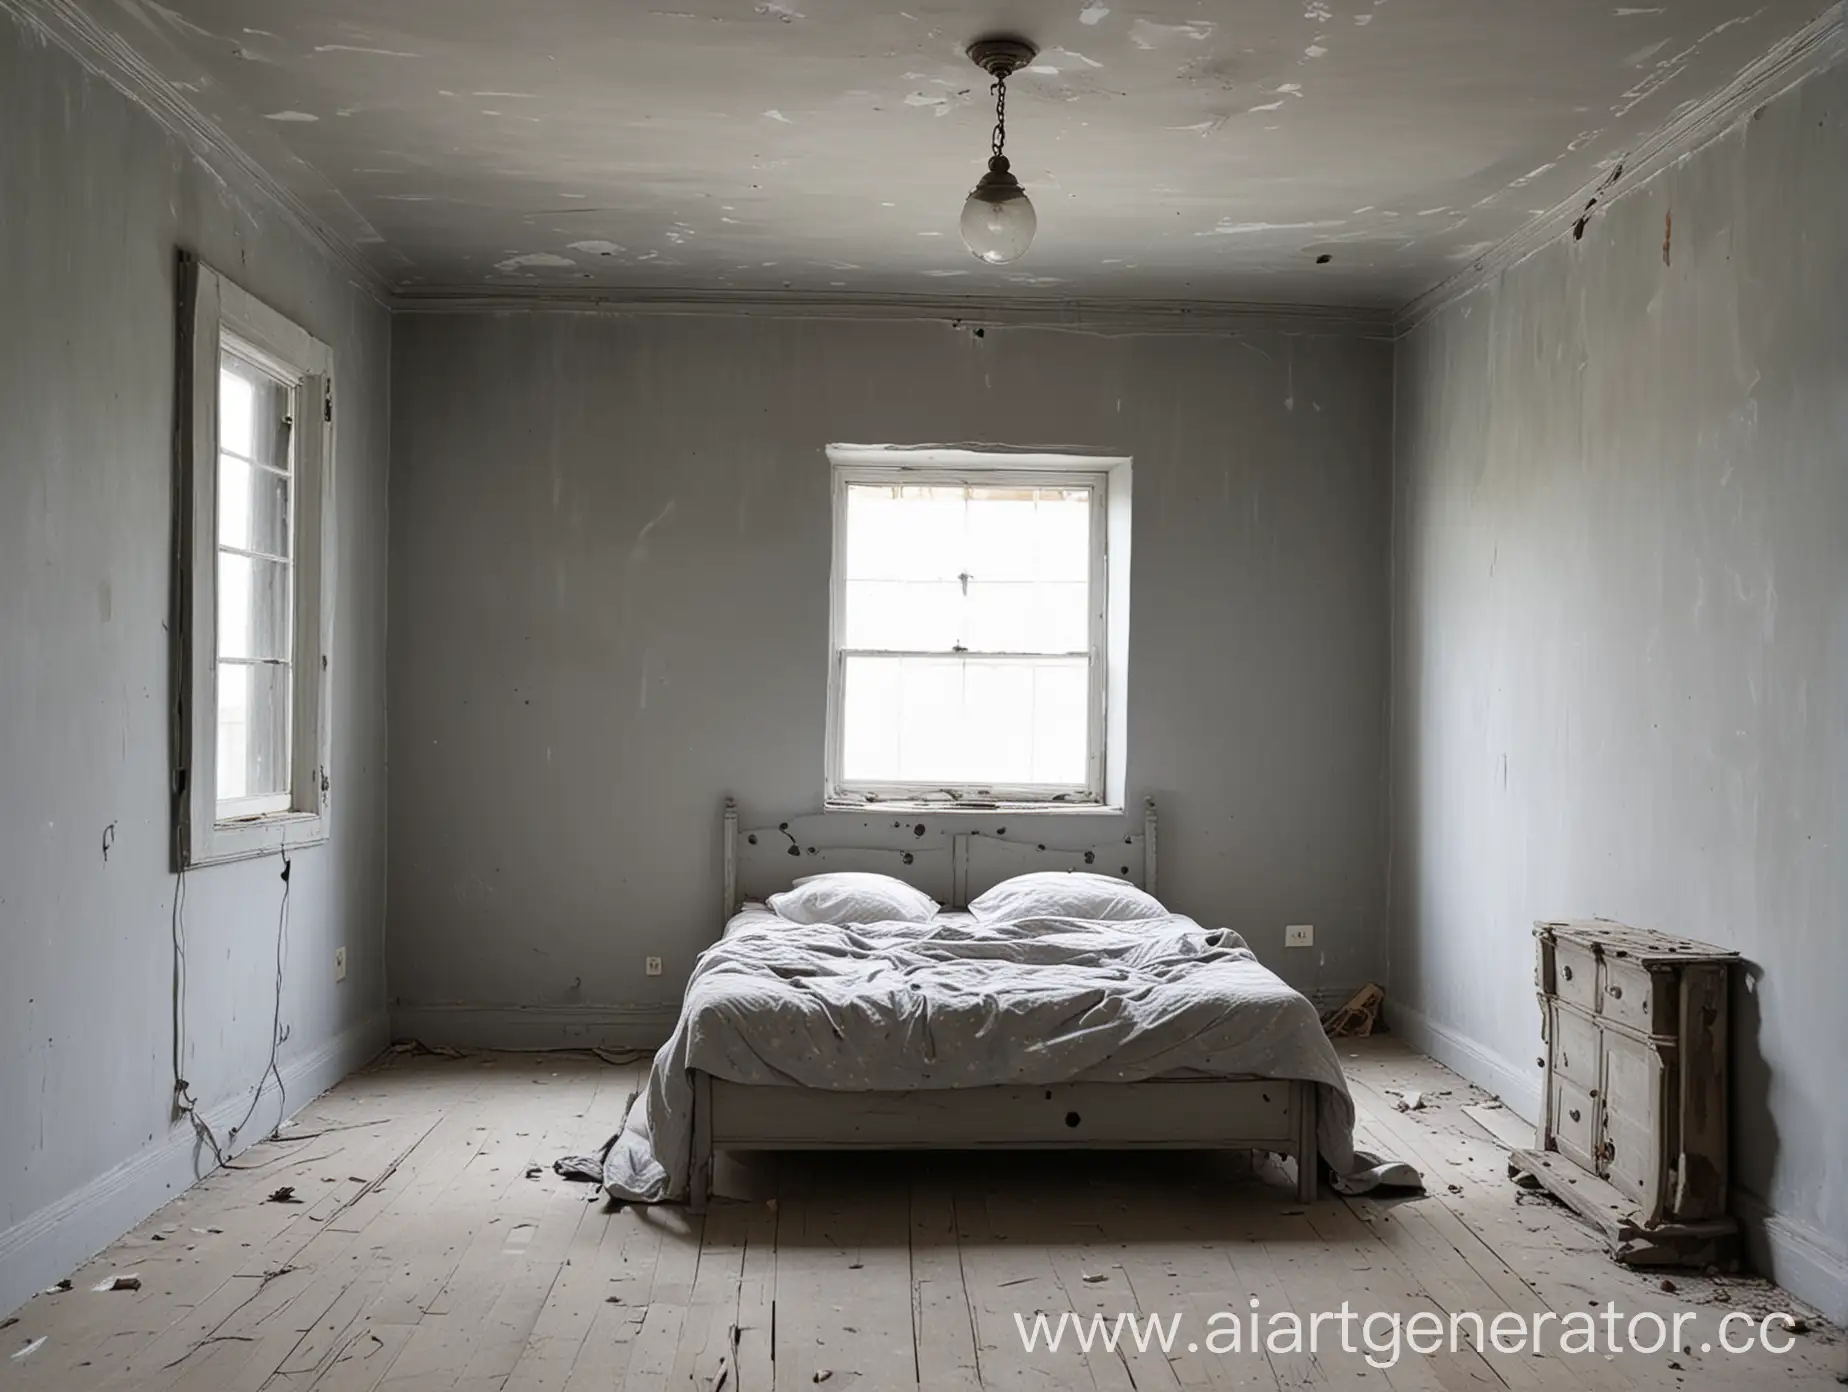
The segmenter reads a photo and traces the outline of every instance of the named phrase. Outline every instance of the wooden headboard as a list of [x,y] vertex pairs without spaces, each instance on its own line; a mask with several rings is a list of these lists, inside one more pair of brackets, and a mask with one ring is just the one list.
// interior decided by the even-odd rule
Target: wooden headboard
[[742,828],[736,802],[728,797],[723,804],[723,907],[727,919],[747,900],[761,900],[788,887],[798,876],[845,870],[886,874],[917,887],[948,908],[959,908],[1004,879],[1034,870],[1090,870],[1130,881],[1152,894],[1157,894],[1157,817],[1153,800],[1144,803],[1140,819],[1131,814],[1033,812],[925,813],[870,809],[794,816]]

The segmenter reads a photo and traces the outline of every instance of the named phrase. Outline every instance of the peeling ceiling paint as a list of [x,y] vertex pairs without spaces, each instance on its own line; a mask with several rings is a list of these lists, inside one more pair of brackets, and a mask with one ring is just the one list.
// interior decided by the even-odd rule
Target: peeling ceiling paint
[[[1643,137],[1821,12],[1816,0],[1677,0],[1647,8],[1581,0],[1485,7],[1444,0],[1179,0],[1164,4],[1069,0],[915,3],[904,11],[847,0],[656,0],[629,6],[588,1],[330,0],[78,0],[400,288],[575,287],[586,289],[807,290],[1029,295],[1401,305],[1607,169]],[[961,53],[969,39],[994,30],[1023,32],[1041,46],[1036,62],[1010,84],[1008,153],[1039,212],[1039,236],[1025,260],[997,269],[968,257],[955,233],[962,200],[984,165],[992,116],[984,78]]]

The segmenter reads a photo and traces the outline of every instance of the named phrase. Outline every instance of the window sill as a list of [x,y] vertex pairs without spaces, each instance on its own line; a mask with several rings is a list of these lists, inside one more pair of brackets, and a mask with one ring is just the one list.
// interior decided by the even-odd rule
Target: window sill
[[909,815],[991,816],[997,814],[1020,816],[1089,817],[1121,817],[1126,812],[1124,806],[1093,803],[1077,803],[1001,801],[987,803],[928,801],[881,800],[876,801],[830,800],[824,802],[823,811],[827,813],[876,813],[891,812]]
[[214,821],[195,838],[182,856],[183,864],[187,869],[227,863],[284,853],[323,843],[328,839],[329,830],[326,812],[297,811],[259,815],[220,822]]

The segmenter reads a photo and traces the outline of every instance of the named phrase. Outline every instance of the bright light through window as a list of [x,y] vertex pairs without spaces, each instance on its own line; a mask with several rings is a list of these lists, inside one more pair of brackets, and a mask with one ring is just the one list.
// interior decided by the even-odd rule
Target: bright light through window
[[1104,476],[993,472],[961,477],[848,470],[837,473],[836,651],[836,794],[880,797],[1089,798],[1097,790],[1102,694]]
[[228,345],[221,353],[218,383],[217,600],[217,728],[216,795],[220,817],[256,815],[288,809],[291,799],[291,725],[293,682],[293,387]]

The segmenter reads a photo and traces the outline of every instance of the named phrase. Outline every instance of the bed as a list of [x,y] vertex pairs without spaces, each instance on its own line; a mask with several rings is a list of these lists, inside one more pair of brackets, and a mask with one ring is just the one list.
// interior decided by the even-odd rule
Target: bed
[[[693,1158],[688,1202],[698,1212],[709,1198],[714,1151],[730,1149],[1262,1149],[1293,1157],[1297,1164],[1299,1196],[1312,1200],[1315,1190],[1316,1086],[1308,1082],[1196,1077],[870,1092],[773,1088],[738,1083],[694,1070]],[[791,880],[792,861],[803,875],[839,870],[870,870],[904,879],[948,906],[962,906],[1002,879],[1032,870],[1071,869],[1118,875],[1152,894],[1158,893],[1158,817],[1152,799],[1144,804],[1139,826],[1118,827],[1028,815],[799,818],[740,832],[737,804],[728,798],[724,807],[724,906],[729,927],[750,903]]]
[[[611,1196],[649,1201],[684,1197],[697,1213],[710,1198],[715,1151],[897,1149],[1215,1149],[1268,1151],[1294,1159],[1299,1196],[1315,1197],[1320,1156],[1337,1170],[1354,1169],[1352,1101],[1312,1006],[1257,963],[1236,934],[1181,917],[1140,925],[1045,920],[996,926],[957,912],[985,890],[1027,870],[1089,870],[1156,892],[1158,819],[1152,802],[1139,815],[863,812],[794,817],[744,829],[732,801],[723,806],[723,937],[696,965],[679,1028],[661,1052],[604,1165]],[[950,907],[922,933],[904,925],[824,925],[794,933],[760,905],[799,876],[862,870],[897,877]],[[1030,1064],[989,1045],[1009,1031],[1034,1037]],[[938,988],[974,974],[985,984],[961,995]]]

